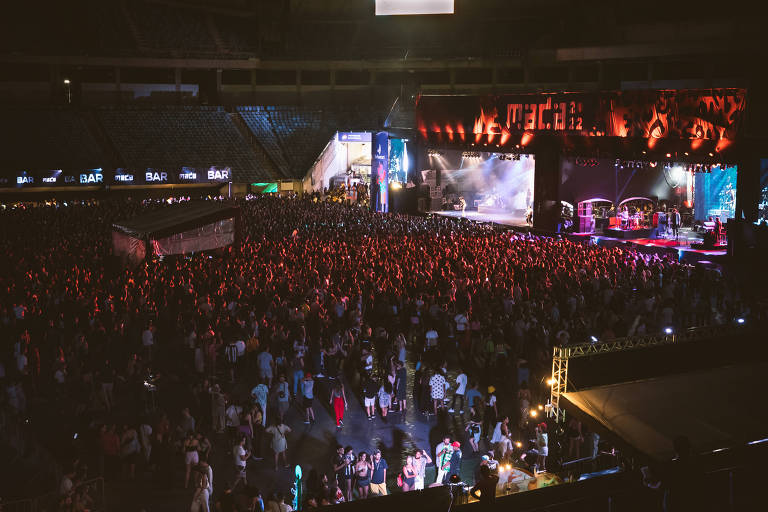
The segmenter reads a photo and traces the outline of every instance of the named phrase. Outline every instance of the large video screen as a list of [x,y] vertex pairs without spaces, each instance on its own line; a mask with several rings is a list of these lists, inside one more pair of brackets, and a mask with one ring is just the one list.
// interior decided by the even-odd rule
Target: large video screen
[[758,224],[768,224],[768,159],[760,159],[760,194],[758,208]]
[[375,5],[375,15],[418,15],[441,14],[454,14],[454,0],[376,0]]
[[474,211],[481,213],[506,213],[523,216],[528,208],[533,208],[533,193],[535,169],[534,155],[527,155],[466,151],[447,150],[428,155],[431,167],[439,172],[440,189],[442,200],[442,209]]
[[735,218],[737,177],[737,166],[715,166],[707,173],[698,172],[694,174],[694,219],[705,221],[709,218],[719,217],[723,223],[729,218]]

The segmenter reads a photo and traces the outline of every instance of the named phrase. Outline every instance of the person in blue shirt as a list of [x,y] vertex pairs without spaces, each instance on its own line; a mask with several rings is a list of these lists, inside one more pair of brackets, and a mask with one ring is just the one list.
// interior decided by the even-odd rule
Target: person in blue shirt
[[477,382],[473,382],[470,389],[467,391],[466,396],[467,403],[472,411],[473,408],[476,412],[478,408],[478,400],[482,398],[482,395],[479,391]]

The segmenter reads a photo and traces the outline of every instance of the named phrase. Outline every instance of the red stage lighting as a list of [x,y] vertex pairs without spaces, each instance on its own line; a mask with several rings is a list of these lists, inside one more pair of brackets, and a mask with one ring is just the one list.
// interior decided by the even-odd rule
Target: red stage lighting
[[526,146],[531,142],[533,138],[533,134],[529,132],[525,132],[522,137],[521,140],[521,144],[522,146]]

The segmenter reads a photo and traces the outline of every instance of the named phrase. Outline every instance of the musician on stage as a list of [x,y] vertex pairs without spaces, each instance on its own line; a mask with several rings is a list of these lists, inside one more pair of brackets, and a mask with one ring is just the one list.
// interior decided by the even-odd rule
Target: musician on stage
[[526,211],[525,215],[526,223],[529,227],[533,225],[532,219],[533,215],[533,210],[531,206],[529,205]]
[[629,213],[628,208],[625,206],[621,208],[620,215],[620,225],[621,229],[629,229]]
[[462,216],[464,216],[465,215],[466,201],[464,197],[463,196],[459,196],[459,204],[461,208]]
[[681,217],[679,211],[675,208],[673,208],[670,213],[669,218],[670,222],[669,222],[672,232],[672,234],[676,240],[678,239],[680,223],[681,223]]
[[666,211],[662,209],[658,213],[658,234],[666,239],[667,231],[667,222],[668,220]]

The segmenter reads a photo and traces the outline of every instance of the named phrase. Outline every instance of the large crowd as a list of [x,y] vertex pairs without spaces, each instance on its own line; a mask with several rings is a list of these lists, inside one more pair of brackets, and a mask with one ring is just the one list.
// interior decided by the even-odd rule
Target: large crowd
[[[300,410],[300,421],[313,423],[317,401],[327,401],[341,430],[348,403],[358,398],[370,421],[379,421],[410,408],[426,415],[448,414],[460,417],[466,432],[442,440],[439,452],[418,448],[395,470],[404,490],[424,488],[424,466],[435,464],[437,485],[457,475],[463,448],[485,465],[514,456],[516,439],[535,439],[527,460],[545,470],[547,463],[547,429],[534,405],[545,400],[553,346],[598,341],[729,322],[757,315],[752,301],[718,271],[681,263],[674,257],[642,254],[622,246],[611,248],[528,234],[463,220],[375,213],[337,203],[266,196],[236,200],[244,218],[242,244],[203,254],[149,260],[136,268],[127,268],[111,255],[111,223],[146,211],[179,207],[166,201],[107,200],[6,207],[0,213],[0,324],[0,371],[3,413],[9,421],[55,422],[59,460],[63,465],[58,501],[62,510],[91,509],[87,486],[77,485],[93,476],[130,481],[141,471],[152,471],[161,486],[189,488],[193,510],[251,510],[288,510],[289,488],[268,489],[248,480],[246,468],[264,458],[277,469],[299,461],[286,446],[292,428],[285,416],[292,406]],[[305,505],[311,507],[386,493],[386,465],[379,452],[355,454],[351,447],[339,447],[338,458],[306,477]],[[596,454],[598,438],[575,422],[568,425],[568,457]],[[212,452],[230,452],[236,468],[231,480],[213,479]]]

